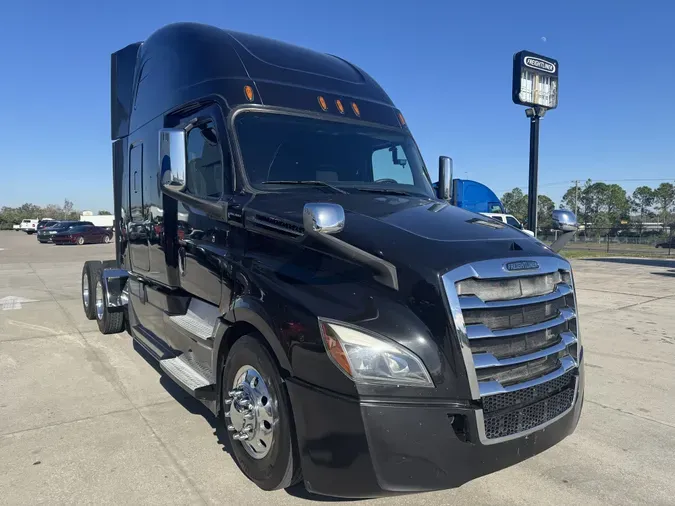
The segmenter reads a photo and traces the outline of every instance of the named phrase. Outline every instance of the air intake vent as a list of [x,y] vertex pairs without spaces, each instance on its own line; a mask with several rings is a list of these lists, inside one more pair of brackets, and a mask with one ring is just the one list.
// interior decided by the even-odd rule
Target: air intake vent
[[228,222],[239,225],[243,225],[243,215],[242,210],[240,206],[232,206],[231,204],[228,208],[227,215]]
[[291,238],[298,238],[304,235],[304,231],[303,227],[295,223],[284,220],[277,217],[255,213],[257,214],[247,215],[246,220],[249,227]]

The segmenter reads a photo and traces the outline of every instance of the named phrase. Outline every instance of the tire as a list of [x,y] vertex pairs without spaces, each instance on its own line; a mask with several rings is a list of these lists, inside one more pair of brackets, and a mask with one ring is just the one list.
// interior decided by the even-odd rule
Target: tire
[[246,367],[254,368],[269,393],[269,404],[276,414],[272,428],[272,439],[267,454],[255,459],[245,447],[248,443],[234,439],[235,432],[228,430],[228,438],[232,447],[235,460],[244,474],[260,488],[268,491],[287,488],[301,481],[302,477],[291,407],[287,392],[274,359],[268,350],[261,342],[262,337],[254,335],[246,335],[237,340],[230,351],[222,368],[221,385],[221,405],[223,409],[220,417],[231,430],[235,421],[230,411],[237,409],[234,404],[228,406],[225,401],[230,400],[229,393],[239,372]]
[[[96,310],[94,301],[95,287],[95,281],[99,275],[101,262],[99,261],[86,261],[83,266],[81,278],[81,296],[84,312],[87,319],[92,320],[96,319]],[[85,286],[87,290],[85,294]],[[86,278],[86,286],[85,283],[85,276]]]
[[94,308],[95,318],[99,327],[99,331],[103,334],[112,334],[119,333],[125,330],[124,311],[109,312],[104,294],[102,275],[103,266],[100,263],[93,271],[95,283],[94,298],[95,303]]
[[83,236],[79,236],[77,239],[76,244],[79,245],[83,245],[85,242],[85,240]]
[[104,260],[106,261],[102,261],[101,264],[102,269],[112,268],[116,268],[118,267],[117,262],[116,260]]
[[110,243],[111,239],[111,236],[107,235],[105,235],[103,239],[103,242],[107,244]]

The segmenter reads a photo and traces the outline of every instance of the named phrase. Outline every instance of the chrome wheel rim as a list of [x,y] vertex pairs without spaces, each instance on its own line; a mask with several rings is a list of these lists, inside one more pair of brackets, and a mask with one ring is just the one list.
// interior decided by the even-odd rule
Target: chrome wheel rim
[[226,414],[230,421],[227,429],[233,433],[233,439],[240,442],[249,455],[255,459],[262,459],[269,453],[274,443],[274,428],[278,420],[276,405],[276,400],[271,394],[263,378],[255,368],[246,364],[237,371],[226,402],[229,406],[229,410]]
[[88,274],[85,272],[82,279],[82,296],[84,305],[87,310],[89,307],[89,281]]
[[84,239],[83,237],[79,237],[77,241],[78,244],[80,245],[84,244]]
[[98,320],[101,320],[103,318],[104,308],[103,292],[102,285],[100,281],[98,281],[96,287],[96,292],[95,296],[96,298],[95,302],[96,306],[96,315]]

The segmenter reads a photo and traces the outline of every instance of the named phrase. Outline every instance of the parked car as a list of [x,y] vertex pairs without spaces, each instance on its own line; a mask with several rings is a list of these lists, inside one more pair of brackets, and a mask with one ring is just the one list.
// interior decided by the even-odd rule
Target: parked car
[[30,235],[36,232],[36,228],[38,223],[38,219],[23,219],[20,225],[20,229]]
[[91,224],[78,224],[58,232],[51,237],[54,244],[73,244],[82,245],[86,243],[108,243],[112,240],[113,232],[102,227],[97,227]]
[[658,243],[654,246],[657,248],[666,248],[675,249],[675,236],[671,237],[667,240],[663,242]]
[[531,236],[534,236],[533,232],[525,228],[523,224],[516,218],[512,214],[494,213],[480,213],[489,217],[506,224],[514,227],[518,229]]
[[14,224],[12,227],[13,230],[16,231],[21,231],[21,225],[19,224]]
[[68,221],[55,221],[37,232],[37,240],[41,243],[53,242],[52,239],[58,233],[66,231],[74,227],[85,225],[94,225],[90,222],[86,222],[74,220],[70,220]]
[[44,218],[38,221],[36,228],[36,229],[39,234],[39,231],[47,227],[49,227],[57,223],[57,221],[51,218]]

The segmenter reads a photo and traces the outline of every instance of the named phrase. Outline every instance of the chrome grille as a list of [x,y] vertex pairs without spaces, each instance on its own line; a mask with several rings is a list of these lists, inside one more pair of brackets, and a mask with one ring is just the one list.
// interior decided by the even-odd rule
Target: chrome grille
[[[499,259],[468,264],[445,274],[443,280],[447,300],[468,374],[473,398],[481,401],[483,408],[479,413],[482,441],[487,444],[518,436],[545,426],[571,409],[576,393],[576,380],[579,348],[575,297],[571,269],[565,260],[553,257],[535,257],[524,259]],[[508,271],[514,264],[525,268],[519,271]]]

